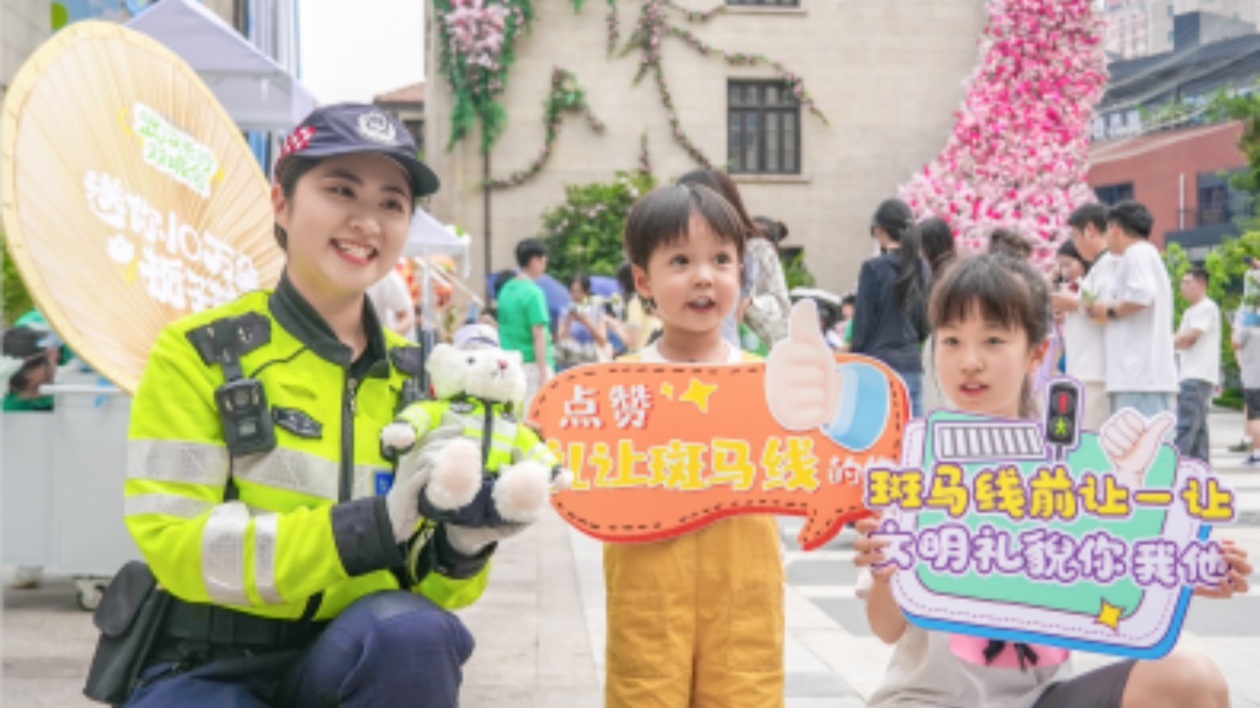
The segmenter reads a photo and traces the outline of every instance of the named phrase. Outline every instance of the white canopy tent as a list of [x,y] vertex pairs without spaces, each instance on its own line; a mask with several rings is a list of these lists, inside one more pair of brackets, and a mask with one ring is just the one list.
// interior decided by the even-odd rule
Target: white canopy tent
[[468,240],[457,235],[451,227],[442,224],[422,209],[417,209],[414,214],[408,239],[404,247],[404,256],[417,257],[436,254],[445,254],[460,260],[462,267],[466,267],[469,248]]
[[258,50],[220,17],[196,0],[162,0],[129,21],[125,26],[153,37],[184,59],[206,83],[241,130],[285,133],[317,106],[314,96],[281,66]]
[[413,216],[411,228],[404,249],[404,256],[415,258],[423,270],[424,288],[423,310],[425,314],[424,327],[431,330],[436,324],[430,319],[433,309],[431,280],[441,280],[463,291],[476,303],[483,304],[482,299],[456,278],[447,276],[431,265],[428,257],[432,255],[443,254],[458,259],[462,275],[467,276],[469,247],[468,240],[457,235],[451,227],[442,224],[422,209],[417,209]]

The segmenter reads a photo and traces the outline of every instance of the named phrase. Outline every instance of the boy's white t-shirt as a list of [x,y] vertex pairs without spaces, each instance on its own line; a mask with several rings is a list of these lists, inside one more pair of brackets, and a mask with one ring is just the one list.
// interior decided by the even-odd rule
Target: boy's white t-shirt
[[1200,380],[1216,385],[1220,380],[1220,362],[1221,318],[1217,304],[1209,298],[1205,297],[1184,311],[1178,333],[1196,328],[1201,333],[1193,345],[1179,352],[1179,372],[1180,380]]
[[1108,321],[1106,325],[1106,353],[1107,363],[1106,388],[1109,393],[1124,392],[1175,393],[1179,388],[1174,355],[1173,332],[1173,304],[1171,288],[1167,272],[1157,249],[1145,240],[1133,244],[1124,253],[1112,280],[1108,301],[1116,303],[1131,302],[1146,305],[1140,311]]
[[[1082,382],[1104,382],[1106,378],[1107,359],[1106,354],[1106,332],[1104,324],[1095,322],[1085,313],[1083,304],[1080,309],[1065,313],[1063,337],[1066,353],[1066,374]],[[1080,288],[1082,295],[1086,293],[1104,299],[1110,298],[1109,289],[1120,260],[1104,251],[1081,281]]]

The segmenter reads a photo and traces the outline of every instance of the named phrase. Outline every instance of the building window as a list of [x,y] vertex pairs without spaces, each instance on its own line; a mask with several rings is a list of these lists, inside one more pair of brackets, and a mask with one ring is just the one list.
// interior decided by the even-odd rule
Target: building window
[[1209,226],[1233,223],[1234,219],[1251,214],[1253,201],[1248,194],[1233,187],[1229,181],[1232,176],[1238,174],[1242,170],[1234,170],[1224,174],[1217,172],[1200,173],[1197,177],[1198,185],[1197,226]]
[[1133,183],[1128,183],[1105,185],[1095,187],[1095,192],[1099,201],[1109,206],[1125,200],[1132,200],[1134,196]]
[[778,174],[800,174],[800,105],[790,89],[782,82],[730,81],[728,96],[728,156],[732,172]]
[[402,122],[412,136],[419,150],[424,151],[424,119],[409,119]]
[[726,0],[726,5],[737,6],[774,6],[795,7],[800,5],[799,0]]

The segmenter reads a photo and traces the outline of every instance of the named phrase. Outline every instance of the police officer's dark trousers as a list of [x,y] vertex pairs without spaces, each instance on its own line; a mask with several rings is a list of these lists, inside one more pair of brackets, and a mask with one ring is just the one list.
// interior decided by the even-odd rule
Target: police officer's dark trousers
[[410,706],[421,708],[456,708],[463,666],[473,650],[474,640],[457,617],[423,597],[402,591],[372,593],[355,601],[327,626],[309,649],[276,654],[219,659],[184,671],[173,662],[158,663],[146,669],[143,676],[153,681],[138,690],[126,704],[127,708],[155,708],[173,706],[193,708],[313,708],[318,707],[375,708]]

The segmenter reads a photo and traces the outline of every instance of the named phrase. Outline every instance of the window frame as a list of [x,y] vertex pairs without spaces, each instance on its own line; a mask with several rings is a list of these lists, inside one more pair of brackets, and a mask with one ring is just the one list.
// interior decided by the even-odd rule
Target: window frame
[[[792,93],[789,85],[779,80],[753,79],[727,79],[727,164],[732,175],[783,176],[799,176],[803,174],[802,135],[802,119],[801,104]],[[757,142],[756,169],[750,169],[745,162],[748,148],[746,134],[749,116],[754,116]],[[777,142],[777,169],[769,169],[769,133],[767,117],[772,114],[778,117]],[[749,102],[743,99],[732,101],[732,92],[738,87],[743,97],[748,89],[756,89],[756,100]],[[771,104],[766,98],[766,88],[779,89],[779,101]],[[788,144],[786,138],[786,118],[793,120],[792,143]],[[790,146],[793,164],[791,169],[785,168]],[[739,133],[738,152],[732,150],[737,129]]]
[[[1093,187],[1096,196],[1100,202],[1108,206],[1111,206],[1121,201],[1134,199],[1134,183],[1130,181],[1098,185]],[[1117,196],[1109,201],[1104,195],[1111,196],[1113,193]]]

